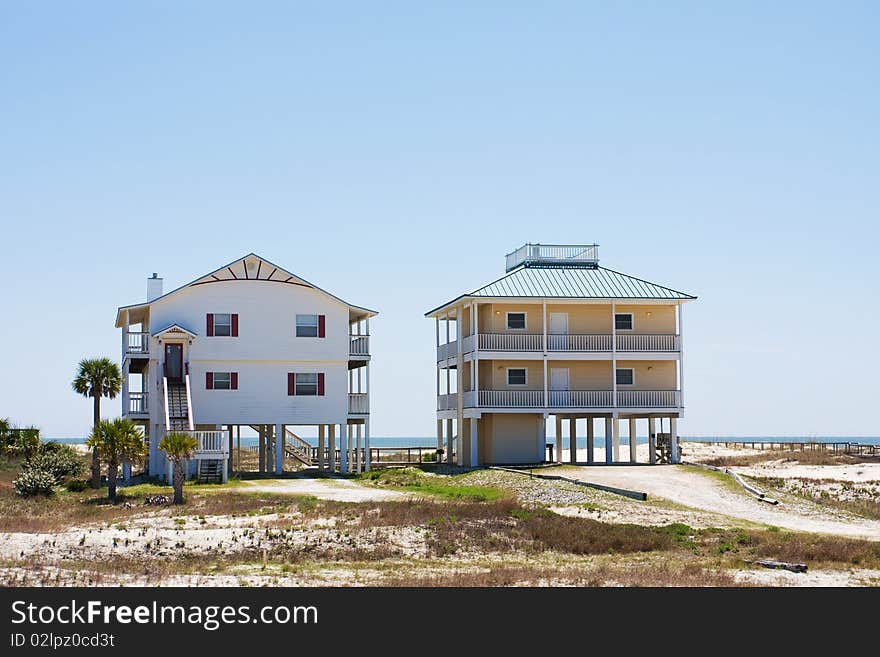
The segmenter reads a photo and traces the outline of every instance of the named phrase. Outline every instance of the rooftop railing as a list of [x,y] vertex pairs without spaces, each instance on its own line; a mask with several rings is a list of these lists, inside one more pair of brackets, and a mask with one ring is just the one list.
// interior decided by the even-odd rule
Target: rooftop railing
[[598,245],[550,245],[529,243],[506,255],[506,271],[510,271],[522,265],[567,266],[594,267],[598,265]]

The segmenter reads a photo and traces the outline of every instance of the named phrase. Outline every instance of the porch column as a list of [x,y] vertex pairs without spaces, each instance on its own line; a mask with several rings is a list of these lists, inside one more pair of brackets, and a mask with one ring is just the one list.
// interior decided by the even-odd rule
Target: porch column
[[586,435],[587,441],[587,460],[589,464],[594,464],[594,418],[591,416],[587,416],[587,431]]
[[258,472],[262,475],[265,471],[266,466],[265,451],[265,433],[263,425],[259,425],[258,432],[259,437],[258,442]]
[[228,451],[227,466],[228,474],[232,474],[231,473],[233,469],[234,439],[234,428],[232,424],[227,425],[228,435]]
[[612,418],[613,456],[613,460],[615,463],[620,462],[620,422],[618,418]]
[[447,463],[452,464],[453,462],[453,438],[454,440],[453,431],[453,419],[446,419],[446,441],[447,439],[446,457]]
[[649,464],[656,464],[656,435],[655,418],[651,417],[647,417],[648,429]]
[[347,424],[339,424],[340,436],[340,472],[344,474],[348,474],[348,456],[349,442],[348,437]]
[[555,414],[555,445],[557,454],[554,457],[554,461],[561,462],[561,449],[563,428],[562,430],[563,422],[562,418],[559,414]]
[[369,416],[364,421],[364,431],[365,453],[365,471],[370,473],[372,456],[370,446],[370,433]]
[[577,417],[573,417],[569,419],[569,439],[570,463],[575,464],[577,461]]
[[637,463],[637,441],[636,437],[637,431],[636,418],[632,416],[629,420],[629,437],[630,459],[631,463]]
[[443,420],[439,418],[436,422],[437,449],[443,449]]
[[275,474],[279,475],[283,474],[283,465],[286,437],[284,424],[279,423],[275,425]]
[[265,446],[266,452],[266,474],[271,473],[274,469],[274,451],[272,447],[274,444],[274,425],[265,425],[266,442]]
[[549,415],[545,413],[538,416],[538,434],[537,457],[536,463],[542,463],[546,462],[546,427],[548,416]]
[[605,417],[605,461],[607,465],[613,463],[613,434],[612,436],[613,431],[612,426],[613,422],[613,418],[609,416],[610,417]]
[[319,471],[323,471],[325,468],[326,459],[325,450],[325,425],[321,424],[318,427],[318,449],[317,458]]
[[241,426],[236,424],[236,445],[237,453],[236,457],[237,465],[237,471],[242,472],[241,450]]
[[470,426],[470,467],[474,468],[479,466],[478,434],[478,420],[476,417],[472,417],[469,422]]
[[336,440],[335,438],[336,424],[327,425],[328,435],[328,442],[329,446],[328,451],[328,468],[331,473],[335,472],[336,466]]
[[557,463],[562,463],[562,427],[563,423],[560,419],[559,426],[559,433],[556,434],[556,459],[555,459]]
[[670,417],[670,430],[671,452],[670,457],[671,463],[675,464],[680,463],[681,459],[679,440],[677,429],[677,418],[673,416],[674,417]]
[[357,424],[355,426],[357,438],[356,441],[356,469],[357,473],[363,472],[363,460],[362,447],[363,425]]

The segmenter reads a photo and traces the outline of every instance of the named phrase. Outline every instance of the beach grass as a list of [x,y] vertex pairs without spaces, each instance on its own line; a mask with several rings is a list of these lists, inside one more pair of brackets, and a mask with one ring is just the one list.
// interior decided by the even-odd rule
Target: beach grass
[[460,475],[445,476],[430,475],[416,467],[377,469],[357,476],[359,480],[375,486],[397,488],[411,492],[434,496],[450,500],[489,502],[511,496],[508,492],[495,487],[461,484],[457,479]]

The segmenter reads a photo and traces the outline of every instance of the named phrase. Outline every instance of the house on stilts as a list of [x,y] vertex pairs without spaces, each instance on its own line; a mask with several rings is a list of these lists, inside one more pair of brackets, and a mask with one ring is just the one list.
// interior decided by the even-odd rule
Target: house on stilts
[[[506,274],[496,281],[455,298],[425,314],[436,321],[437,442],[447,457],[464,466],[538,463],[550,460],[596,464],[596,423],[604,434],[602,463],[637,462],[637,435],[641,424],[649,441],[645,462],[679,462],[677,422],[684,414],[682,306],[697,297],[600,266],[597,245],[527,244],[506,255]],[[548,445],[545,427],[552,417],[555,422],[555,442]],[[628,445],[621,446],[621,422],[628,424]],[[577,436],[586,437],[586,447],[579,452]],[[568,445],[563,441],[567,424]]]
[[[191,432],[199,446],[189,465],[189,472],[201,480],[225,481],[233,467],[239,468],[242,460],[241,429],[257,434],[257,471],[281,474],[286,464],[301,463],[343,472],[368,470],[370,401],[369,390],[370,347],[369,322],[378,313],[349,303],[252,252],[163,295],[163,281],[155,274],[148,280],[146,301],[118,308],[115,327],[121,329],[123,374],[122,414],[143,426],[149,445],[147,470],[152,476],[168,477],[170,465],[158,445],[167,431]],[[297,435],[296,427],[317,426],[317,447]]]

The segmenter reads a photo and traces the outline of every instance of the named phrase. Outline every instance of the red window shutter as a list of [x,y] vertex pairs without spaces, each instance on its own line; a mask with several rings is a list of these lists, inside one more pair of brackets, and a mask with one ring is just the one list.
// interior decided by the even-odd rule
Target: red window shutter
[[207,327],[206,332],[208,337],[214,337],[214,316],[212,313],[208,313],[206,321]]
[[239,333],[239,314],[231,314],[231,337],[238,337]]
[[318,373],[317,378],[318,383],[317,384],[317,391],[319,396],[325,396],[325,373]]
[[325,338],[325,315],[318,315],[318,338]]
[[236,390],[238,389],[238,373],[236,372],[231,372],[230,377],[230,383],[231,389]]
[[288,395],[291,396],[295,395],[295,373],[288,373]]
[[210,372],[206,372],[206,389],[208,390],[212,390],[213,388],[213,372],[208,371]]

